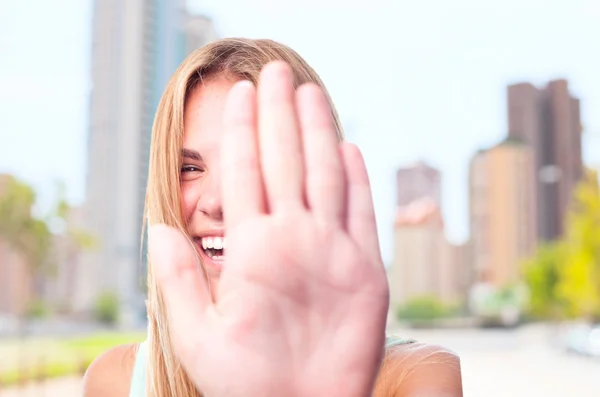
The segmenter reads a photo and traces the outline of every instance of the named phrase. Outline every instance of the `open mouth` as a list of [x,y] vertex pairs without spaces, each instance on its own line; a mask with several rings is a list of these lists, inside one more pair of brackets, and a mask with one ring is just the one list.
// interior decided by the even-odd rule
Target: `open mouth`
[[211,259],[217,261],[221,261],[224,259],[225,245],[225,238],[216,236],[212,237],[209,236],[198,239],[203,252]]

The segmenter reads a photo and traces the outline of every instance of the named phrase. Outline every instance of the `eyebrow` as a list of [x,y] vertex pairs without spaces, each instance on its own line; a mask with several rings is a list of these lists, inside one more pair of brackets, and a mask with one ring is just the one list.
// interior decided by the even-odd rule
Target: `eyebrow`
[[198,151],[191,149],[184,149],[186,148],[182,149],[181,154],[182,158],[186,158],[192,160],[199,161],[203,161],[202,157]]

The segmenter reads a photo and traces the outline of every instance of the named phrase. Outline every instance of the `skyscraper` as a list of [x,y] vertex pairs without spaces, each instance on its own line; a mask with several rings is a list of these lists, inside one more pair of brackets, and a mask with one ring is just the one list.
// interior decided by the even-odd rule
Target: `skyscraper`
[[409,206],[399,207],[394,226],[394,258],[389,276],[390,288],[390,299],[392,306],[397,306],[415,297],[438,295],[440,291],[440,269],[443,258],[445,243],[443,219],[438,205],[432,198],[423,198],[412,202]]
[[533,253],[537,243],[535,186],[532,173],[522,171],[533,168],[534,158],[532,149],[524,143],[510,139],[490,149],[478,152],[472,160],[470,168],[470,199],[471,257],[477,281],[488,282],[498,287],[520,280],[520,269],[521,261]]
[[449,303],[455,303],[463,298],[465,293],[463,278],[466,269],[467,263],[462,254],[462,248],[454,246],[447,241],[444,232],[444,223],[439,206],[433,199],[426,197],[415,201],[405,207],[399,207],[394,224],[394,260],[388,274],[390,286],[390,299],[392,310],[414,298],[423,297],[435,297]]
[[88,144],[88,160],[85,223],[87,229],[97,240],[98,249],[85,255],[78,289],[77,309],[85,311],[91,307],[99,294],[104,291],[116,293],[126,312],[144,309],[141,288],[144,270],[141,259],[141,229],[145,199],[151,130],[158,101],[169,78],[186,55],[189,34],[186,29],[187,17],[184,0],[135,0],[129,1],[99,0],[94,2],[92,61],[92,75],[93,85],[90,102],[90,126]]
[[428,197],[437,203],[437,205],[441,205],[441,179],[439,171],[422,162],[417,163],[408,167],[398,169],[396,177],[397,181],[397,206],[402,207],[406,206],[416,200],[422,199],[424,197]]
[[508,114],[509,136],[523,141],[533,148],[535,162],[529,171],[535,178],[537,205],[537,233],[540,240],[549,241],[559,238],[563,234],[565,216],[574,189],[581,177],[583,169],[581,145],[580,102],[570,94],[567,80],[556,80],[550,82],[545,88],[539,89],[528,83],[512,85],[508,87]]
[[189,15],[186,17],[185,26],[184,50],[186,54],[188,54],[210,42],[214,41],[217,38],[212,19],[209,18],[203,15]]

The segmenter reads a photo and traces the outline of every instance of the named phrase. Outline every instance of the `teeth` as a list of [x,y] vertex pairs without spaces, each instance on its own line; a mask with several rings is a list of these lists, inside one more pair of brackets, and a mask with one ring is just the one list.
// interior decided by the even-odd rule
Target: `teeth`
[[214,248],[217,249],[222,249],[223,247],[223,242],[222,238],[218,237],[215,237],[214,240]]
[[216,237],[204,237],[201,239],[201,243],[202,247],[204,250],[209,249],[215,249],[224,250],[226,245],[226,241],[224,237],[214,236]]

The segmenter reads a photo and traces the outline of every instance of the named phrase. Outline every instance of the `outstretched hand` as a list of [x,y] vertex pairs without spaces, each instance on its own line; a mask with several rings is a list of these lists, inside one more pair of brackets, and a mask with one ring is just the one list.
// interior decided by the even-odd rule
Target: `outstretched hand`
[[382,360],[388,304],[388,287],[379,249],[374,211],[367,173],[361,154],[354,145],[338,142],[328,102],[322,90],[311,83],[294,90],[289,66],[277,61],[264,67],[257,89],[249,82],[238,82],[230,91],[225,112],[225,133],[222,144],[222,195],[227,243],[225,260],[214,301],[199,266],[196,253],[185,237],[175,230],[163,225],[153,225],[150,230],[150,258],[167,308],[169,325],[174,351],[197,388],[209,397],[264,396],[370,396]]

